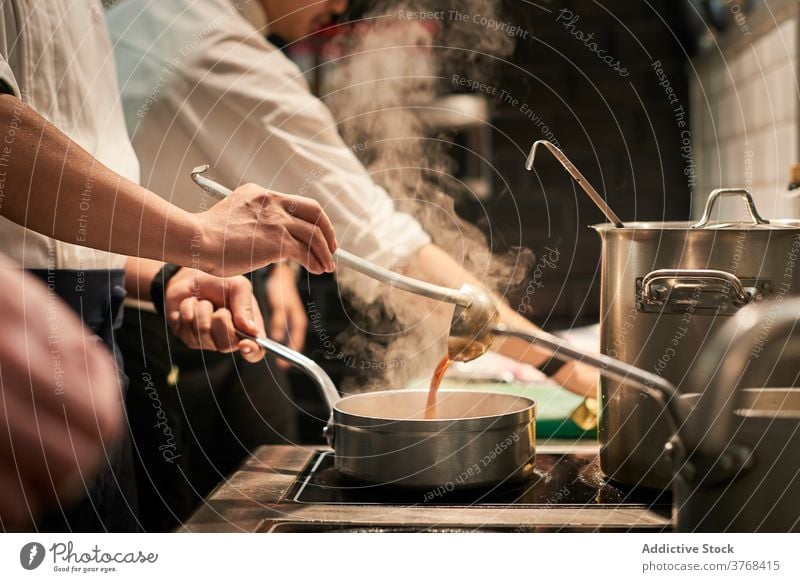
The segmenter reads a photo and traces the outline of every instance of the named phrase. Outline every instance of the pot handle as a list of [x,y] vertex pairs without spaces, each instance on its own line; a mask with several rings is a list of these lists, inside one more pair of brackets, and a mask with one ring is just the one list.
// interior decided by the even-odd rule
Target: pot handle
[[237,334],[241,337],[255,342],[266,351],[287,361],[308,375],[317,385],[326,404],[332,415],[334,405],[342,398],[332,380],[322,368],[313,360],[273,340],[254,336],[237,330]]
[[736,298],[736,306],[743,306],[751,302],[753,295],[747,291],[739,278],[735,275],[726,271],[710,269],[661,269],[650,272],[642,278],[642,299],[647,300],[658,300],[653,294],[652,286],[659,281],[673,279],[689,279],[697,281],[711,280],[726,283],[732,290]]
[[768,220],[764,219],[757,210],[751,193],[749,190],[741,188],[720,188],[712,191],[709,195],[702,217],[696,223],[692,224],[690,228],[695,229],[700,229],[708,227],[711,222],[711,216],[715,205],[718,199],[724,196],[740,196],[744,201],[747,209],[749,213],[752,225],[763,225],[770,224]]

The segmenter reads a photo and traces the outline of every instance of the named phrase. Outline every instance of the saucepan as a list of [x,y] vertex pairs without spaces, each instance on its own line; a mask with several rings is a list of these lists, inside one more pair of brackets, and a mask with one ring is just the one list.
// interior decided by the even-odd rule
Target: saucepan
[[[403,487],[426,488],[444,487],[448,490],[481,487],[526,479],[533,471],[535,462],[535,430],[536,402],[526,397],[489,392],[444,390],[438,392],[435,417],[426,419],[428,391],[406,389],[371,392],[341,397],[331,379],[316,362],[272,340],[240,334],[259,343],[266,351],[285,359],[305,372],[315,381],[332,414],[325,430],[327,440],[334,450],[335,466],[342,474],[360,481]],[[603,372],[650,392],[655,384],[673,401],[673,388],[661,378],[601,355],[579,350],[544,332],[530,334],[496,326],[492,332],[527,339],[551,350],[561,359],[577,359],[600,368]]]

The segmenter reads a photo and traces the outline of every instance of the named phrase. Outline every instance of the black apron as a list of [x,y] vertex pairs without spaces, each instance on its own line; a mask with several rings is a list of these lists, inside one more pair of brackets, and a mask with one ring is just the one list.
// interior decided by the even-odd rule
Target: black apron
[[[176,528],[201,504],[208,493],[243,461],[254,449],[263,444],[292,444],[297,442],[295,406],[283,370],[278,369],[271,358],[253,364],[247,363],[236,353],[220,353],[190,349],[170,333],[165,317],[127,307],[123,325],[116,336],[130,380],[126,401],[132,435],[141,524],[146,532],[164,532]],[[264,273],[253,273],[254,291],[264,315],[268,319]]]
[[[53,532],[139,532],[137,498],[129,432],[125,430],[121,439],[107,448],[107,457],[103,462],[96,476],[88,486],[88,495],[75,505],[47,512],[35,520],[35,530]],[[114,331],[122,324],[123,304],[126,294],[124,283],[124,270],[61,270],[31,269],[31,273],[37,276],[78,314],[86,325],[107,345],[114,355],[123,391],[127,390],[127,378],[124,374],[122,360],[114,340]]]

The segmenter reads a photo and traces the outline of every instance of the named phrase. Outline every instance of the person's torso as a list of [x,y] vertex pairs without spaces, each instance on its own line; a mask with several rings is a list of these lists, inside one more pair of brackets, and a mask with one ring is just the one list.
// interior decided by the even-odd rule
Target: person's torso
[[[242,179],[226,164],[220,164],[219,153],[203,146],[204,137],[214,131],[219,144],[225,144],[235,132],[241,121],[231,109],[220,104],[222,99],[236,99],[235,91],[227,94],[223,85],[217,94],[210,88],[223,83],[226,74],[234,85],[238,75],[235,66],[226,65],[225,59],[211,65],[205,82],[196,84],[189,77],[202,76],[194,72],[205,67],[200,61],[211,51],[220,51],[220,46],[230,42],[231,50],[225,57],[235,59],[239,42],[252,42],[269,46],[251,20],[264,17],[257,0],[127,0],[112,8],[106,15],[117,62],[124,114],[129,132],[141,165],[141,184],[181,208],[191,212],[205,211],[213,202],[190,179],[191,170],[198,165],[207,163],[216,167],[215,176],[221,180],[234,179],[233,187]],[[272,67],[295,66],[274,48]]]
[[[0,18],[1,49],[11,67],[23,101],[105,165],[129,179],[139,181],[139,165],[126,131],[118,95],[115,67],[101,3],[97,0],[4,0]],[[125,257],[57,241],[0,218],[0,249],[27,268],[74,269],[103,269],[118,268],[124,265]],[[92,227],[88,214],[94,193],[89,185],[81,196],[80,204],[86,211],[75,226],[78,241]],[[30,205],[34,212],[36,207],[36,192],[30,192]]]

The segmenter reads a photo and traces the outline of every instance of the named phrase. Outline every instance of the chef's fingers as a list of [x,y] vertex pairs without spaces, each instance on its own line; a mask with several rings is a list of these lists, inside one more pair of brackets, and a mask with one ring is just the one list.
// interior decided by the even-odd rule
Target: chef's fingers
[[299,196],[287,196],[283,201],[284,210],[288,213],[301,219],[319,228],[322,232],[324,238],[328,247],[331,252],[335,251],[338,247],[338,243],[336,237],[334,228],[329,218],[316,200]]
[[291,229],[287,227],[286,234],[281,241],[280,255],[281,259],[294,261],[302,265],[308,271],[313,274],[318,275],[327,272],[327,267],[319,261],[310,249],[307,243],[297,239]]
[[256,328],[256,336],[261,337],[267,337],[266,328],[264,320],[259,307],[258,302],[254,294],[250,294],[250,299],[252,307],[251,308],[252,312],[256,314],[255,320]]
[[214,315],[212,323],[212,332],[214,336],[218,351],[225,353],[233,352],[238,350],[246,361],[253,363],[260,361],[264,356],[264,352],[256,341],[241,338],[237,333],[233,323],[232,315],[228,309],[218,309]]
[[216,350],[216,345],[213,337],[211,333],[212,321],[214,310],[214,306],[209,300],[199,300],[195,305],[195,323],[194,327],[201,349]]
[[325,272],[332,272],[335,268],[332,253],[320,229],[315,227],[309,223],[301,221],[295,221],[289,224],[288,229],[294,238],[307,247],[317,261],[323,268]]
[[251,335],[257,336],[263,331],[263,322],[261,314],[253,295],[252,285],[249,280],[244,277],[237,277],[226,281],[226,298],[225,307],[231,312],[233,324],[242,331]]
[[194,325],[195,317],[195,308],[198,302],[196,298],[192,297],[187,297],[180,303],[179,310],[178,333],[176,334],[188,347],[199,350],[200,346],[196,329]]

